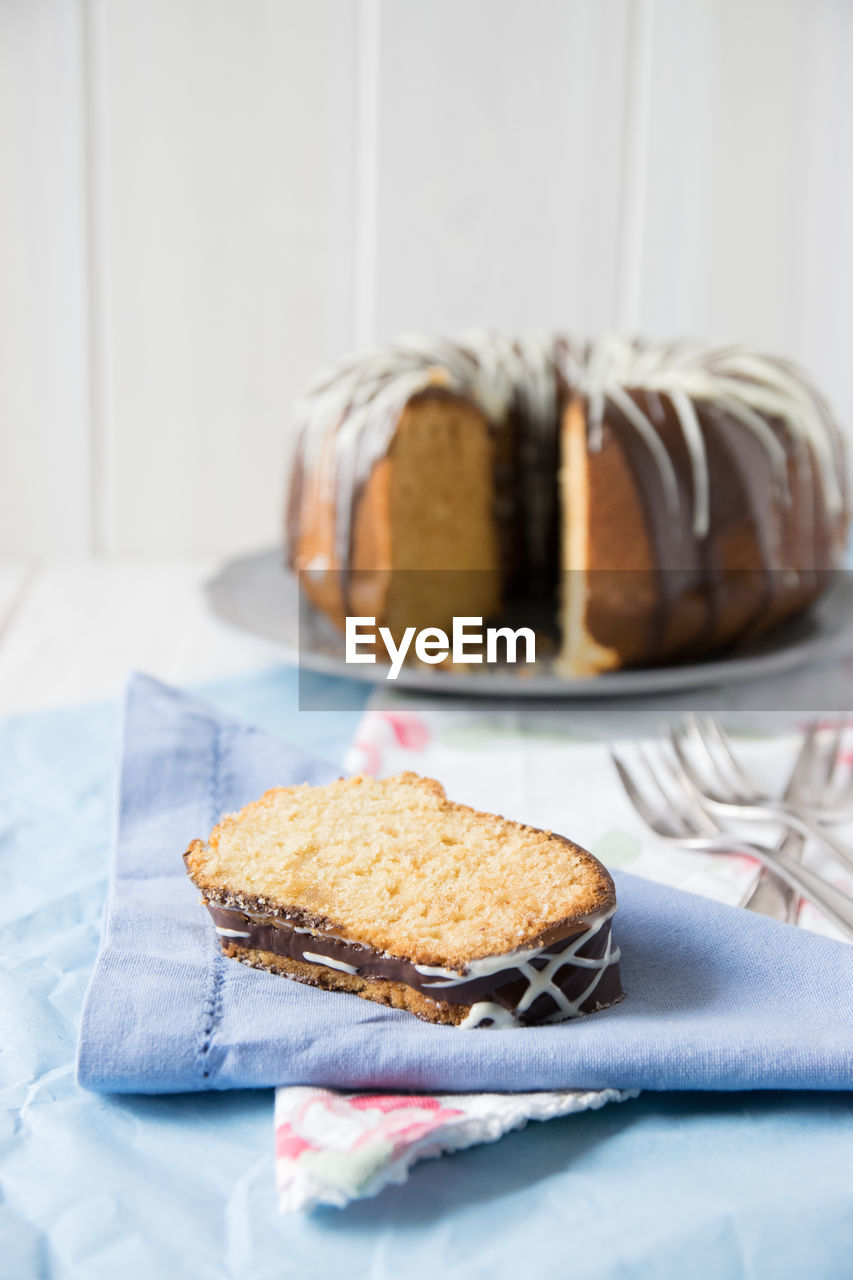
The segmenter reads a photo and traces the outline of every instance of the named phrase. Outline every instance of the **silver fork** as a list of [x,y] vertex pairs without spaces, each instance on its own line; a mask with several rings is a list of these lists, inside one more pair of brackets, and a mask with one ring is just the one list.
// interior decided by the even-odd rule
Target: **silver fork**
[[[807,730],[804,746],[812,755],[819,737],[826,737],[830,745],[829,758],[832,766],[826,779],[826,786],[816,799],[793,801],[783,799],[782,807],[797,809],[813,820],[823,823],[842,823],[853,819],[853,773],[849,772],[845,781],[840,783],[838,774],[843,737],[847,727],[846,721],[842,720],[822,727],[817,721]],[[766,799],[732,747],[730,739],[719,721],[709,716],[700,719],[691,713],[684,717],[685,732],[693,732],[704,742],[706,751],[711,751],[715,743],[725,762],[741,785],[760,799]]]
[[[842,731],[839,727],[829,733],[829,742],[825,741],[827,734],[816,721],[807,728],[782,799],[788,803],[818,806],[831,790],[837,770]],[[773,872],[763,867],[758,879],[741,904],[747,909],[795,923],[799,914],[800,894]],[[802,832],[788,827],[775,847],[775,852],[784,854],[796,861],[800,860],[807,841]]]
[[[689,715],[680,729],[670,727],[670,740],[681,767],[710,815],[729,822],[750,821],[782,823],[821,844],[849,869],[853,870],[853,849],[821,825],[814,815],[817,811],[803,806],[775,800],[761,790],[734,755],[719,725],[712,718],[702,722]],[[820,809],[821,816],[841,820],[848,812],[846,806]]]
[[811,869],[766,845],[744,840],[725,832],[716,819],[706,808],[687,777],[660,751],[656,765],[647,752],[639,748],[654,798],[650,798],[648,785],[642,787],[623,759],[611,748],[611,756],[629,799],[644,822],[663,840],[684,849],[715,853],[742,854],[756,859],[814,904],[849,938],[853,940],[853,900]]

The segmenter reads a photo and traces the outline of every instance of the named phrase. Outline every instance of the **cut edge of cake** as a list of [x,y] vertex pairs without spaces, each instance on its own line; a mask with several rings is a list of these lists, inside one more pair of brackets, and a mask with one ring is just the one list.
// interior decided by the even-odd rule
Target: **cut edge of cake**
[[[221,841],[247,821],[265,815],[285,794],[297,792],[306,803],[313,792],[330,788],[276,788],[216,826],[207,844],[193,840],[184,856],[188,874],[200,891],[219,935],[224,954],[243,963],[330,990],[344,990],[432,1021],[464,1026],[509,1026],[531,1021],[558,1021],[614,1003],[621,998],[617,950],[612,945],[610,924],[616,905],[614,885],[606,869],[589,853],[562,837],[448,802],[439,783],[406,773],[384,783],[423,787],[447,810],[511,829],[548,846],[556,841],[587,869],[586,896],[571,913],[517,937],[507,949],[467,955],[406,954],[412,947],[381,948],[370,941],[372,931],[345,926],[312,909],[304,900],[290,902],[253,891],[209,869]],[[368,784],[380,789],[384,784],[369,779]]]

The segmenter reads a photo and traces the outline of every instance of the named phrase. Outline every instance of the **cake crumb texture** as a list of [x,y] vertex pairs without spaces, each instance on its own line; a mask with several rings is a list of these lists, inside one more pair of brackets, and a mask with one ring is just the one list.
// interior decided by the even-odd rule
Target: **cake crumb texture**
[[440,783],[408,772],[381,781],[362,775],[315,788],[307,784],[273,789],[235,815],[224,817],[206,844],[194,840],[186,854],[187,871],[208,900],[288,920],[420,963],[460,969],[470,960],[554,941],[590,916],[616,905],[612,879],[593,856],[563,837],[448,801]]

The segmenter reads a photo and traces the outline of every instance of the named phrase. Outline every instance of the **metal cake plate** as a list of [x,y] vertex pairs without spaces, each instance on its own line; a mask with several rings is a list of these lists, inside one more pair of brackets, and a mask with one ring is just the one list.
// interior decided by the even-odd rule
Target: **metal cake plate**
[[[853,654],[853,584],[848,574],[839,574],[833,585],[808,614],[783,625],[756,642],[709,662],[607,672],[588,678],[568,678],[557,673],[550,658],[539,658],[533,670],[523,664],[480,667],[462,671],[439,667],[405,666],[390,687],[447,695],[508,696],[524,698],[606,698],[651,695],[776,676],[816,661]],[[284,568],[280,547],[229,560],[204,587],[212,611],[229,624],[275,643],[286,656],[310,671],[385,685],[388,666],[346,664],[342,634],[300,594],[296,576]],[[300,609],[302,613],[302,641],[300,645]]]

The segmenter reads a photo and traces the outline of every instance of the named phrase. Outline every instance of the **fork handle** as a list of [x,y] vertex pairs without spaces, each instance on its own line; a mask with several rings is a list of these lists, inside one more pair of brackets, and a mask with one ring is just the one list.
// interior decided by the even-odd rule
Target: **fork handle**
[[[767,867],[763,867],[757,880],[741,905],[750,910],[775,917],[791,924],[797,923],[801,898],[800,892]],[[773,849],[773,854],[785,856],[799,863],[806,844],[806,839],[801,832],[789,827]]]
[[780,805],[777,811],[786,824],[793,827],[803,835],[816,841],[827,849],[850,870],[853,870],[853,851],[848,845],[794,806]]
[[847,936],[853,940],[853,900],[821,876],[802,864],[792,860],[784,854],[774,852],[762,846],[745,842],[734,847],[730,842],[720,840],[720,847],[748,854],[776,873],[817,907]]

